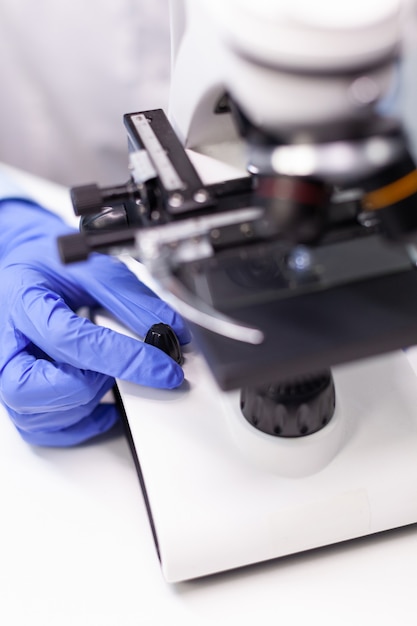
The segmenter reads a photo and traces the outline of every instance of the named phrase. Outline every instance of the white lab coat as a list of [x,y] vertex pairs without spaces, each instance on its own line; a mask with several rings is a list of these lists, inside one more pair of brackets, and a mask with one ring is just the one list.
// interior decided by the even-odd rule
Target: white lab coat
[[127,141],[122,118],[124,113],[151,108],[167,108],[169,72],[169,33],[168,0],[4,0],[0,0],[0,160],[55,181],[69,185],[96,182],[107,185],[127,180]]

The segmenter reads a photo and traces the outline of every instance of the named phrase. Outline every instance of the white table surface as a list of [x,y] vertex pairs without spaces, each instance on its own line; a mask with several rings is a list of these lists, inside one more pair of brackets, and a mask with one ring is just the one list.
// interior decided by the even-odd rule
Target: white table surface
[[[417,576],[417,527],[411,527],[258,565],[192,582],[170,585],[162,578],[135,469],[124,435],[73,449],[47,449],[31,447],[21,440],[4,410],[0,408],[0,624],[7,626],[114,626],[179,624],[183,626],[268,624],[351,624],[417,624],[415,592]],[[12,171],[36,197],[42,199],[45,205],[72,218],[67,191],[55,185]]]

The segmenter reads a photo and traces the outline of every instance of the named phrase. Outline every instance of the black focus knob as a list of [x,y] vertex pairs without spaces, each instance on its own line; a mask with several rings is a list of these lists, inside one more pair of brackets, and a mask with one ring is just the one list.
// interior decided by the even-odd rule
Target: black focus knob
[[144,342],[159,348],[179,364],[181,365],[183,361],[182,351],[177,336],[169,325],[162,323],[157,323],[150,327],[145,337]]
[[100,188],[95,183],[76,187],[71,189],[71,199],[73,206],[75,215],[80,216],[90,215],[98,213],[101,209],[103,200]]
[[138,187],[133,181],[130,180],[124,184],[100,188],[96,183],[73,187],[70,193],[74,211],[77,216],[87,216],[97,214],[106,207],[117,207],[140,199],[140,193]]
[[87,260],[91,250],[85,238],[81,234],[77,233],[69,235],[61,236],[57,240],[58,249],[61,261],[66,264]]
[[332,376],[330,370],[319,374],[305,377],[285,383],[271,384],[255,388],[246,387],[241,390],[241,409],[244,416],[255,428],[273,436],[286,437],[299,437],[308,435],[318,431],[328,424],[334,413],[335,405],[335,390]]

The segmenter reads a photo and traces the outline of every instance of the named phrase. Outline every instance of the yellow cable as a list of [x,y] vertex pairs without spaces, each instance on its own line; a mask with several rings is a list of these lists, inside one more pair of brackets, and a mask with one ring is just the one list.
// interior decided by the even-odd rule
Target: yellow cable
[[364,196],[362,200],[363,205],[366,210],[378,210],[394,204],[408,197],[417,192],[417,170],[414,170],[403,177],[387,185],[366,194]]

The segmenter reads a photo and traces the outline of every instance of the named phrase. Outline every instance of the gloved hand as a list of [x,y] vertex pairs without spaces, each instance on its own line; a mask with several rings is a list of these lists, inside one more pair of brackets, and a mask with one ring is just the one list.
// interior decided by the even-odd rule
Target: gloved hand
[[111,428],[119,418],[116,407],[110,404],[100,404],[101,397],[112,387],[115,377],[143,385],[162,388],[176,388],[183,380],[182,368],[158,348],[98,326],[74,313],[81,307],[103,307],[142,337],[153,324],[161,321],[172,326],[182,344],[189,340],[189,333],[179,316],[146,287],[119,260],[96,253],[86,262],[65,266],[59,260],[56,240],[59,235],[74,232],[60,218],[28,200],[9,199],[0,202],[0,398],[21,435],[28,443],[50,446],[70,446],[88,439]]

